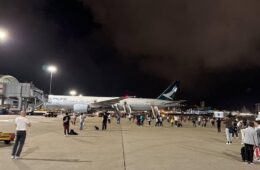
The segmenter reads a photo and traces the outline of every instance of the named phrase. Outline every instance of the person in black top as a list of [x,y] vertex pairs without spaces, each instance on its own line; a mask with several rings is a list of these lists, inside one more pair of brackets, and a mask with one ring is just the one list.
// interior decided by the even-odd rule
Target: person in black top
[[194,117],[193,116],[192,121],[193,127],[196,127],[196,118]]
[[103,116],[102,126],[102,130],[106,130],[107,128],[107,124],[108,116],[106,112],[105,112]]
[[234,120],[233,123],[233,129],[232,136],[233,138],[235,134],[237,139],[238,137],[238,131],[237,120]]
[[218,132],[221,132],[221,119],[219,117],[216,122],[217,122],[217,126]]
[[63,118],[63,122],[64,132],[64,136],[70,135],[69,134],[69,129],[70,121],[70,117],[67,112],[66,114]]

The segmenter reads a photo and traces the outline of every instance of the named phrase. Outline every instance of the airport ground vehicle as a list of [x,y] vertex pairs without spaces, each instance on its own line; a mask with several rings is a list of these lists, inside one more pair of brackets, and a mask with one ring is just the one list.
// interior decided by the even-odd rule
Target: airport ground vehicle
[[57,117],[57,113],[55,112],[47,112],[43,114],[45,115],[43,116],[48,117]]
[[57,117],[57,112],[53,111],[41,110],[34,110],[34,111],[29,113],[29,115],[32,115],[37,116],[38,114],[38,116],[53,117]]
[[8,114],[8,107],[2,106],[0,106],[0,115]]
[[12,141],[14,141],[15,135],[15,133],[4,133],[0,132],[0,141],[4,141],[6,145],[7,144],[8,144]]

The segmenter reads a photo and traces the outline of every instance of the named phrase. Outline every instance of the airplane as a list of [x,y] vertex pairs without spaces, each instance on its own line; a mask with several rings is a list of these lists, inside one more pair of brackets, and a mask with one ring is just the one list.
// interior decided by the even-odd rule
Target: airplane
[[125,99],[127,97],[106,97],[86,96],[75,96],[55,95],[49,95],[48,98],[48,100],[44,105],[47,110],[53,109],[58,110],[63,110],[67,111],[70,110],[74,112],[81,113],[86,113],[91,110],[96,110],[104,108],[111,108],[112,105],[117,103],[121,100]]
[[169,86],[164,92],[155,99],[143,98],[125,97],[106,97],[84,96],[75,96],[53,95],[49,95],[48,100],[45,104],[45,108],[52,109],[72,110],[73,112],[82,113],[82,112],[86,113],[92,110],[98,110],[106,108],[115,109],[120,112],[123,111],[130,114],[134,111],[156,111],[160,108],[179,106],[182,101],[175,101],[173,100],[179,86],[179,81],[176,81]]
[[171,107],[180,107],[182,102],[186,101],[184,100],[175,101],[174,98],[179,86],[180,82],[179,81],[175,81],[177,82],[172,83],[165,91],[156,98],[132,98],[132,97],[121,100],[118,104],[114,105],[114,106],[118,111],[122,110],[127,113],[130,114],[133,112],[138,111],[151,111],[154,113],[160,114],[159,108],[160,109]]

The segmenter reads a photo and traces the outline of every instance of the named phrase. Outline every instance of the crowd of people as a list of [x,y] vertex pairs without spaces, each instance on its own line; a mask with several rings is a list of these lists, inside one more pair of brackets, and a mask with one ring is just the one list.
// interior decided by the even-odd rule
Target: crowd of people
[[[238,138],[239,137],[238,133],[240,132],[241,136],[241,144],[245,145],[241,148],[241,153],[242,159],[245,163],[252,164],[253,164],[254,151],[257,150],[257,152],[259,151],[260,143],[260,117],[258,117],[254,120],[250,119],[240,119],[233,117],[229,114],[228,116],[224,118],[225,130],[227,143],[225,143],[229,145],[232,144],[232,141],[234,137]],[[259,157],[260,156],[256,155],[257,160],[255,161],[259,161]]]
[[[246,163],[253,164],[253,159],[254,151],[257,150],[259,151],[260,143],[260,117],[258,117],[254,120],[250,119],[236,117],[229,115],[222,119],[220,118],[215,118],[208,116],[197,116],[169,115],[163,116],[158,114],[155,118],[151,114],[141,113],[134,115],[129,115],[128,118],[130,122],[134,122],[138,126],[143,126],[147,120],[147,126],[152,126],[153,121],[155,127],[162,127],[165,121],[169,126],[174,127],[180,127],[184,126],[186,122],[190,122],[191,120],[193,128],[200,127],[206,127],[209,122],[211,127],[217,127],[217,132],[221,132],[221,126],[222,122],[225,126],[226,142],[227,145],[231,145],[234,138],[239,138],[241,135],[241,144],[245,145],[241,149],[242,160]],[[21,116],[16,118],[15,122],[17,126],[16,138],[12,153],[12,159],[19,159],[24,143],[26,136],[26,127],[30,127],[32,125],[26,117],[26,113],[21,111]],[[77,116],[74,112],[71,117],[67,112],[62,118],[64,130],[64,136],[74,135],[70,133],[78,134],[69,128],[71,123],[74,127],[79,121],[79,131],[83,130],[86,118],[86,115],[82,113]],[[102,125],[102,130],[107,130],[107,124],[110,124],[111,122],[112,115],[106,112],[103,114]],[[120,124],[120,120],[121,116],[118,114],[114,114],[117,124]],[[96,130],[99,130],[98,126],[95,126]],[[258,156],[258,161],[260,161]]]

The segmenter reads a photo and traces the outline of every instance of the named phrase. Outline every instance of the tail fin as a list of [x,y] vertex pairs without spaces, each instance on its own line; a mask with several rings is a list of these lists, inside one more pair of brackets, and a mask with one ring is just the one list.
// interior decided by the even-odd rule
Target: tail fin
[[181,82],[177,81],[173,83],[172,83],[161,95],[157,97],[157,99],[166,100],[173,100],[174,98],[180,83]]

